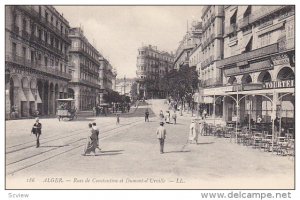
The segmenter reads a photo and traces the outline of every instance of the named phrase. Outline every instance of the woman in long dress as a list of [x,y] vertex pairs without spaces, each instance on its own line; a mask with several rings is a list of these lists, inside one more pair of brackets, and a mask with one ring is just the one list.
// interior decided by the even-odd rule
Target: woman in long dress
[[92,124],[90,122],[89,125],[90,133],[87,139],[87,144],[83,155],[85,156],[86,154],[90,154],[92,152],[95,156],[95,151],[98,146],[98,138],[97,131],[92,128]]
[[194,141],[194,139],[196,134],[196,130],[195,121],[193,118],[189,128],[189,138],[188,139],[189,143],[193,143]]

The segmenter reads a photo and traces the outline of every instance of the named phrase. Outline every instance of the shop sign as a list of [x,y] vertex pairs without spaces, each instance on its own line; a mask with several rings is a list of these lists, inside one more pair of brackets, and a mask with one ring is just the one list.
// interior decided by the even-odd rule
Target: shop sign
[[263,85],[258,83],[259,84],[251,83],[249,84],[245,84],[243,85],[243,89],[244,91],[255,90],[259,90],[263,88]]
[[274,57],[272,57],[272,61],[274,65],[280,65],[287,64],[291,63],[289,61],[289,56],[288,58],[287,54],[281,54],[283,55],[278,55]]
[[264,88],[267,89],[285,88],[295,87],[294,82],[294,80],[282,80],[284,81],[279,81],[265,82],[264,84]]

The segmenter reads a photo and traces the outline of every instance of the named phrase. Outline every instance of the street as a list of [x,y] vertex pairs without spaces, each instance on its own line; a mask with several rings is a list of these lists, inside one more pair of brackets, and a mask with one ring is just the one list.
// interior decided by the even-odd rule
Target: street
[[[34,121],[29,119],[6,121],[6,189],[28,189],[32,188],[49,189],[85,188],[90,189],[121,189],[125,188],[144,189],[152,188],[163,189],[168,188],[193,189],[282,189],[294,189],[294,158],[289,156],[281,156],[237,144],[225,138],[218,138],[211,136],[199,136],[198,144],[186,144],[191,118],[191,114],[178,115],[178,124],[165,124],[167,131],[167,138],[165,144],[165,154],[159,154],[159,144],[154,130],[159,126],[158,112],[162,109],[165,113],[166,106],[162,100],[149,100],[149,105],[142,105],[128,114],[121,114],[120,124],[116,126],[116,119],[115,115],[96,117],[79,116],[75,121],[59,121],[55,118],[45,119],[39,119],[43,126],[42,131],[40,148],[35,148],[35,136],[29,134]],[[88,122],[96,122],[100,130],[100,144],[101,152],[97,151],[96,156],[82,156],[88,133]],[[144,122],[144,112],[147,107],[150,111],[150,122]]]

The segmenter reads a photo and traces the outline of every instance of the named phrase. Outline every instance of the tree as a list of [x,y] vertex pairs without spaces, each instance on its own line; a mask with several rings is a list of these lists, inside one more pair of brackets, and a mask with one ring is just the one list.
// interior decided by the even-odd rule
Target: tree
[[138,95],[137,90],[138,89],[137,86],[137,82],[134,82],[131,87],[131,89],[130,93],[133,101],[136,101],[138,99]]
[[195,67],[183,66],[177,71],[178,70],[171,70],[163,79],[160,83],[162,87],[168,94],[170,96],[178,102],[181,101],[182,103],[186,101],[189,105],[192,101],[192,96],[197,88],[198,84],[198,74]]

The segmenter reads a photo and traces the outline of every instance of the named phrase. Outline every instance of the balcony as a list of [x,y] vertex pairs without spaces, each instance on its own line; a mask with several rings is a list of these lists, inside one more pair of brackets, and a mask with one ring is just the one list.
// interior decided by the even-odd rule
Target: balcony
[[83,54],[83,55],[87,57],[95,63],[93,64],[99,65],[100,65],[100,64],[99,60],[96,59],[85,51],[84,50],[82,47],[71,47],[69,51],[69,53],[75,52],[79,52]]
[[223,84],[221,79],[219,78],[208,78],[210,79],[202,80],[200,81],[199,86],[202,87],[211,87],[222,86]]
[[250,15],[249,16],[249,23],[252,23],[265,17],[286,7],[289,7],[287,6],[263,6],[262,8]]
[[99,89],[101,89],[101,86],[99,84],[91,82],[87,80],[77,78],[73,78],[71,81],[71,83],[81,83],[85,85],[86,85]]
[[243,28],[250,24],[249,18],[250,19],[249,15],[239,20],[238,24],[239,28]]
[[53,68],[48,67],[44,66],[37,62],[32,62],[29,60],[28,60],[21,56],[10,54],[6,54],[5,59],[6,62],[10,62],[13,63],[36,70],[37,71],[44,72],[44,73],[60,77],[71,80],[70,79],[72,78],[71,74],[66,73]]
[[269,55],[278,52],[278,43],[277,43],[264,47],[245,53],[234,56],[227,58],[224,59],[217,62],[217,66],[218,68],[222,68],[225,66],[231,65],[236,63],[239,62],[250,60],[261,57]]
[[31,38],[29,37],[29,33],[27,31],[23,30],[22,31],[22,37],[26,39],[27,39]]
[[[53,31],[58,36],[59,36],[66,41],[66,42],[71,43],[71,40],[69,39],[67,34],[63,33],[56,27],[52,24],[46,20],[47,19],[43,17],[35,10],[31,6],[26,6],[24,5],[20,6],[15,6],[20,9],[26,12],[27,14],[32,16],[43,25],[46,26]],[[65,23],[67,22],[63,20]]]
[[238,27],[237,24],[231,24],[231,25],[226,27],[225,30],[225,35],[232,34],[230,33],[236,32]]
[[13,34],[14,33],[18,35],[19,33],[19,27],[15,25],[12,27]]

